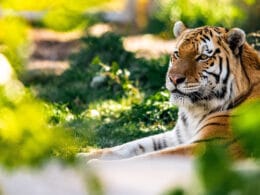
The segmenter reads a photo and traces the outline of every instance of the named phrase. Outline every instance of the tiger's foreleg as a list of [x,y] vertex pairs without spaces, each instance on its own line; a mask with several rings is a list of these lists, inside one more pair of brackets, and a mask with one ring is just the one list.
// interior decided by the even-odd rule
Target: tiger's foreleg
[[101,149],[91,153],[80,153],[79,152],[78,157],[86,161],[93,159],[110,160],[117,160],[129,158],[149,153],[178,145],[176,134],[174,130],[167,132],[156,135],[151,136],[133,141],[117,146],[110,148]]

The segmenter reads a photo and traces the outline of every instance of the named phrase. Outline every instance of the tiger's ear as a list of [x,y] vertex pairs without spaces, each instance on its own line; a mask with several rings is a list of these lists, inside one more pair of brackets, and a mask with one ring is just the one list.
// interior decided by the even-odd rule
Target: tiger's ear
[[173,30],[174,36],[177,38],[186,28],[186,26],[182,23],[184,22],[178,21],[174,24]]
[[234,28],[230,30],[229,31],[227,34],[227,41],[231,49],[234,53],[236,56],[239,52],[239,48],[244,44],[246,40],[246,36],[244,31],[242,29],[236,28]]

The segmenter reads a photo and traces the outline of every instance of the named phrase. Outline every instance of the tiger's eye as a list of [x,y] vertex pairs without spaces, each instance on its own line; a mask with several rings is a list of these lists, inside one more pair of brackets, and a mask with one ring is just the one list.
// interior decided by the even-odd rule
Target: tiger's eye
[[211,57],[205,54],[202,54],[195,60],[200,61],[205,61],[209,59]]
[[205,60],[209,58],[210,57],[204,54],[203,53],[200,57],[201,60]]

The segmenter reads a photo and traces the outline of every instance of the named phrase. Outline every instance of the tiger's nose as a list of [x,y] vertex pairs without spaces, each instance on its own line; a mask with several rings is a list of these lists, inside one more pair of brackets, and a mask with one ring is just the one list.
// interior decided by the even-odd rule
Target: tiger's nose
[[173,74],[175,75],[170,75],[169,78],[172,83],[176,85],[183,83],[185,80],[186,79],[184,75],[180,74]]

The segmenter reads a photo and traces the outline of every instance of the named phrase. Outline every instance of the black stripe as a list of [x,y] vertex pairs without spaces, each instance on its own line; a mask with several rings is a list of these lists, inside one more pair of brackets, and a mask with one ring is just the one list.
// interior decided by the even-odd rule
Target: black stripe
[[226,58],[226,67],[227,73],[223,81],[223,84],[226,84],[228,80],[230,73],[230,67],[229,60],[230,59]]
[[227,109],[231,109],[239,105],[251,94],[253,87],[251,86],[249,90],[246,92],[248,93],[242,94],[235,99],[235,101],[230,103]]
[[227,52],[225,53],[229,54],[229,52],[225,45],[222,45],[222,48]]
[[220,71],[219,69],[219,74],[214,74],[216,73],[209,72],[206,70],[203,71],[206,72],[206,73],[211,75],[216,79],[216,83],[219,83],[220,79],[220,76],[222,72],[222,60],[223,62],[222,57],[219,57],[219,67]]
[[204,38],[200,37],[201,40],[205,43],[206,43],[206,40]]
[[210,36],[213,37],[213,32],[212,34],[211,30],[209,30]]
[[219,78],[221,76],[222,72],[222,67],[223,63],[222,65],[223,60],[222,57],[219,56],[219,70],[220,68],[219,73]]
[[183,112],[181,115],[181,119],[183,123],[184,126],[187,126],[187,118]]
[[210,38],[206,35],[204,33],[203,37],[209,41],[210,41]]
[[210,54],[214,51],[212,50],[207,49],[206,51]]
[[230,95],[229,93],[229,99],[231,100],[232,99],[233,89],[233,85],[234,85],[231,81],[230,88],[230,93],[229,91]]
[[222,114],[224,115],[219,115],[208,118],[208,120],[210,120],[216,118],[229,117],[233,116],[228,114]]
[[[232,117],[236,117],[239,115],[229,114],[221,114],[223,115],[212,116],[207,119],[207,120],[211,120],[216,118],[220,118],[227,117],[229,118],[230,117],[234,118]],[[210,115],[211,113],[215,113],[211,111],[208,115]]]
[[216,92],[214,92],[215,96],[219,99],[220,99],[224,98],[227,91],[227,87],[226,86],[222,86],[221,90]]
[[199,124],[200,124],[205,118],[208,114],[209,113],[205,114],[204,114],[199,121],[198,125]]
[[214,52],[213,56],[214,55],[220,53],[220,49],[218,47]]
[[219,106],[211,110],[208,114],[208,115],[213,113],[218,112],[221,110],[221,106]]
[[221,32],[218,27],[214,27],[213,30],[219,34],[221,33]]
[[212,75],[215,79],[217,83],[219,83],[219,79],[220,79],[218,74],[212,73],[213,72],[209,72],[206,70],[202,71],[205,72],[210,75]]
[[169,147],[168,146],[166,140],[163,138],[163,148]]
[[156,142],[154,138],[152,138],[153,148],[154,151],[158,150],[157,149],[157,147]]
[[158,145],[157,149],[160,150],[163,148],[161,142],[159,138],[158,143]]
[[210,123],[208,123],[206,124],[197,131],[196,134],[198,133],[206,127],[209,126],[226,126],[227,124],[220,123],[214,122]]
[[217,43],[220,47],[221,45],[221,40],[219,39],[218,38]]
[[177,139],[178,143],[181,144],[184,142],[182,141],[179,128],[175,128],[177,129],[174,131],[176,131]]
[[138,144],[138,148],[143,152],[141,153],[145,153],[145,148],[140,144]]
[[188,95],[190,96],[188,96],[192,102],[193,103],[198,102],[196,101],[202,100],[202,94],[201,94],[198,92],[194,92],[190,94]]
[[205,142],[209,142],[219,140],[223,140],[227,138],[223,137],[213,137],[215,138],[203,139],[194,141],[193,143],[198,143]]

